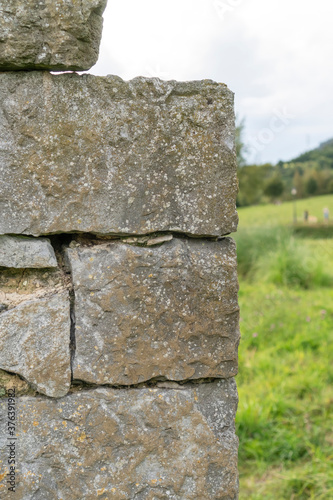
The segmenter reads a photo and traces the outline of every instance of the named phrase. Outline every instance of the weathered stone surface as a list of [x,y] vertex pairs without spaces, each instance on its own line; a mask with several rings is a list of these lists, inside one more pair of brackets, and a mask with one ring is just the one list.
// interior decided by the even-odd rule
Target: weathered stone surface
[[9,236],[0,236],[0,266],[15,268],[50,268],[57,267],[57,260],[52,246],[49,240],[44,238],[35,239],[33,238]]
[[[28,383],[18,376],[18,375],[6,372],[7,371],[0,370],[0,398],[4,397],[8,394],[8,390],[15,388],[16,395],[31,394],[35,394],[35,392]],[[0,491],[0,499],[1,497],[1,489]]]
[[13,0],[0,0],[0,71],[9,70],[35,69],[60,70],[87,70],[97,62],[102,28],[102,14],[106,4],[106,0]]
[[59,269],[28,269],[2,268],[0,271],[0,312],[12,309],[21,303],[31,300],[33,301],[39,298],[62,292],[66,289],[70,290],[70,278],[63,276]]
[[69,294],[61,282],[58,271],[18,270],[5,270],[0,273],[0,302],[2,311],[0,315],[0,369],[20,375],[38,391],[52,397],[60,397],[68,392],[71,380],[70,357],[70,317]]
[[44,72],[0,73],[0,234],[25,234],[37,236],[49,233],[72,232],[88,232],[96,234],[144,234],[160,231],[173,231],[196,235],[224,235],[236,230],[237,216],[235,205],[237,187],[234,142],[234,124],[233,95],[225,85],[206,80],[201,82],[163,82],[157,79],[137,78],[127,83],[114,76],[102,77],[72,74],[54,75]]
[[127,385],[136,384],[157,377],[164,377],[171,380],[197,379],[207,377],[231,377],[237,373],[237,350],[239,338],[237,293],[238,289],[235,243],[229,238],[216,242],[176,238],[155,248],[133,246],[117,241],[89,247],[71,248],[66,251],[73,278],[75,295],[76,337],[76,350],[73,371],[74,379],[100,384],[114,384]]
[[[234,380],[224,380],[219,382],[175,389],[136,389],[122,390],[102,388],[72,393],[59,400],[25,396],[18,398],[19,410],[17,460],[20,468],[19,479],[15,499],[72,499],[93,500],[97,498],[120,500],[151,500],[155,499],[188,500],[212,500],[217,499],[234,500],[238,499],[237,460],[238,441],[234,433],[234,420],[237,403],[237,394]],[[1,401],[1,429],[7,428],[5,401]],[[3,450],[6,443],[6,434],[2,431],[0,438]],[[2,464],[2,474],[7,473],[7,464]],[[5,477],[0,485],[4,489]]]

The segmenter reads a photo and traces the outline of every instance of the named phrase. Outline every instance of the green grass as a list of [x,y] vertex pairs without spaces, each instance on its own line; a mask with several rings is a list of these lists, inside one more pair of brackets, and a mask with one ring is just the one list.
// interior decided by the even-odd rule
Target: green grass
[[[286,202],[279,205],[274,205],[272,204],[247,207],[238,209],[240,217],[240,227],[246,228],[247,227],[271,227],[292,224],[293,222],[293,212],[294,206],[293,202]],[[296,204],[297,218],[298,222],[303,222],[303,212],[307,209],[311,217],[312,216],[317,217],[318,222],[323,222],[323,210],[325,207],[329,208],[331,221],[333,220],[333,195],[324,195],[300,200],[296,200]]]
[[[239,440],[240,499],[258,500],[311,499],[325,500],[333,497],[333,292],[332,286],[333,266],[333,239],[313,240],[295,238],[290,229],[272,224],[272,214],[282,206],[240,208],[240,230],[235,236],[238,247],[239,257],[241,324],[242,338],[239,351],[239,374],[237,378],[240,400],[236,423]],[[318,207],[326,206],[328,197],[314,199]],[[262,228],[251,224],[249,220],[256,221],[261,220]],[[263,217],[266,208],[268,221]]]
[[235,238],[237,243],[238,265],[238,271],[241,277],[245,277],[253,282],[271,282],[278,285],[299,286],[306,289],[317,286],[330,286],[333,282],[333,239],[311,240],[298,239],[294,236],[291,229],[284,227],[262,229],[254,228],[240,229]]
[[322,239],[333,238],[333,225],[332,221],[329,223],[322,223],[324,222],[313,224],[304,223],[299,223],[293,226],[293,234],[298,237],[302,237],[316,239]]

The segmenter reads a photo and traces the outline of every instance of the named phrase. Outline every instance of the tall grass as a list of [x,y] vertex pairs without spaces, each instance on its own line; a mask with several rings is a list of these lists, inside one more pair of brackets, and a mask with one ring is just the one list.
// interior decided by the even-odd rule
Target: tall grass
[[325,500],[333,497],[333,344],[332,340],[333,318],[333,239],[312,240],[295,237],[290,227],[260,227],[243,228],[234,236],[237,244],[240,286],[241,330],[242,338],[239,351],[239,374],[237,378],[240,401],[236,419],[239,440],[240,500]]
[[259,286],[241,279],[240,303],[242,339],[240,349],[239,374],[237,378],[240,401],[236,419],[238,436],[240,440],[239,457],[241,493],[240,499],[255,500],[328,499],[333,497],[333,344],[331,338],[333,327],[333,289],[317,287],[311,290],[289,287],[280,287],[267,282]]
[[295,238],[290,229],[283,227],[261,229],[241,230],[236,236],[239,274],[253,282],[269,282],[280,285],[299,287],[306,289],[319,286],[331,286],[333,280],[323,262],[311,248],[305,244],[303,240]]

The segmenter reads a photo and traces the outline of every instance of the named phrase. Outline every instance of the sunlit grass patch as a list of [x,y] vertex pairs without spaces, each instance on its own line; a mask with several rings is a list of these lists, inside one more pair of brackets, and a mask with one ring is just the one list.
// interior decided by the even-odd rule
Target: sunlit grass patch
[[332,343],[333,321],[333,290],[324,288],[309,290],[286,288],[282,289],[272,284],[256,284],[241,281],[240,294],[242,340],[240,347],[239,374],[237,378],[240,400],[237,418],[237,432],[240,439],[239,461],[241,478],[241,498],[259,499],[324,498],[332,488],[333,464],[329,463],[332,458],[333,434],[332,430],[333,412],[333,347]]
[[333,282],[333,240],[317,240],[317,245],[309,244],[307,240],[295,238],[290,229],[283,227],[263,230],[253,229],[240,230],[239,234],[234,236],[237,244],[238,266],[239,275],[259,284],[263,282],[269,282],[279,285],[307,288],[322,286],[331,286]]

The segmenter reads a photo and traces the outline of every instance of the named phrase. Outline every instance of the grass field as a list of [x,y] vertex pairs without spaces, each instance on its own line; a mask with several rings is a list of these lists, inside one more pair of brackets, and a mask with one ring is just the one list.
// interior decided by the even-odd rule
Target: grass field
[[[254,206],[243,208],[239,208],[240,222],[240,228],[253,227],[269,227],[292,224],[293,222],[293,218],[294,202],[286,202],[280,205],[275,205],[271,204],[267,205]],[[317,217],[318,221],[319,222],[323,221],[323,209],[327,207],[330,211],[331,220],[333,217],[333,195],[326,195],[300,200],[296,200],[296,212],[298,221],[302,223],[304,211],[307,210],[310,216]]]
[[[333,239],[307,239],[294,237],[291,229],[287,227],[292,219],[292,203],[277,206],[273,205],[253,207],[239,209],[240,222],[238,234],[234,235],[238,248],[240,289],[241,325],[242,338],[239,351],[239,374],[237,378],[240,400],[236,422],[239,440],[240,499],[260,500],[333,499],[333,271]],[[320,220],[323,208],[327,205],[333,217],[333,196],[324,196],[297,202],[299,213],[306,209]]]

